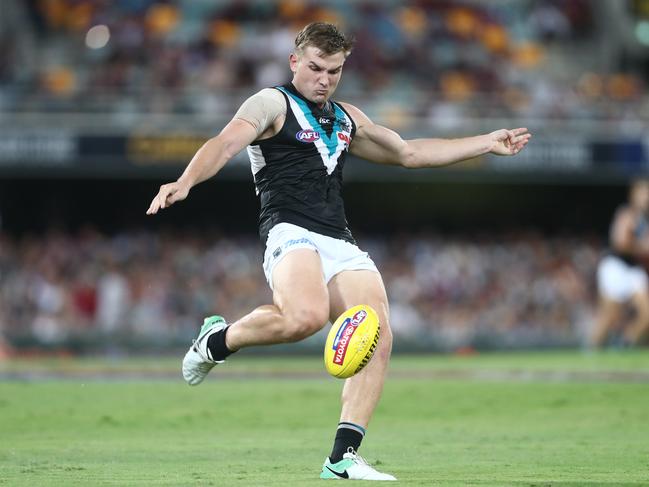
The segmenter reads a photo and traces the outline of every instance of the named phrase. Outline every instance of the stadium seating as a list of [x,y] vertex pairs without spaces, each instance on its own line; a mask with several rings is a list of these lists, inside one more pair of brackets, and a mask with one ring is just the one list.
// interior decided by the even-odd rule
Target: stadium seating
[[87,0],[63,0],[52,2],[8,0],[6,23],[21,26],[13,35],[0,38],[0,80],[12,96],[0,96],[0,110],[139,114],[142,119],[153,114],[193,114],[206,117],[232,114],[236,104],[251,91],[287,80],[286,60],[296,28],[315,19],[334,20],[350,30],[358,40],[338,96],[355,100],[367,109],[369,114],[396,127],[414,130],[423,120],[439,128],[458,128],[466,118],[505,118],[625,120],[646,118],[647,106],[641,72],[616,71],[615,61],[604,60],[592,46],[602,43],[597,18],[608,14],[587,0],[478,2],[413,2],[405,6],[392,2],[318,2],[317,6],[291,0],[261,2],[249,0],[216,2],[191,0],[119,2],[95,2]]
[[[110,343],[128,336],[127,342],[146,337],[170,344],[194,335],[197,317],[212,314],[214,310],[233,320],[272,298],[260,270],[261,246],[254,237],[227,238],[196,232],[181,234],[122,233],[109,237],[88,229],[76,234],[52,231],[40,237],[11,238],[0,233],[0,327],[8,336],[49,346],[64,344],[78,336],[107,337]],[[582,236],[546,238],[526,231],[477,238],[429,235],[407,238],[363,237],[363,243],[381,270],[390,296],[393,327],[402,344],[417,344],[445,349],[475,344],[481,345],[520,346],[579,343],[591,321],[595,297],[594,272],[604,242]]]

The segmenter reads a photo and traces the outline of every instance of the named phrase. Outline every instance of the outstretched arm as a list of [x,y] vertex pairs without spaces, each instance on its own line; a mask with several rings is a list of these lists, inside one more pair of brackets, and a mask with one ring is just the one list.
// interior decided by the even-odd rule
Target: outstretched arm
[[176,182],[165,184],[161,186],[158,193],[153,199],[146,213],[150,215],[155,214],[161,209],[166,208],[174,203],[185,199],[192,187],[215,175],[233,157],[257,137],[257,132],[251,124],[241,119],[234,119],[226,125],[219,135],[210,139],[198,150],[181,176]]
[[514,155],[524,148],[531,136],[525,127],[510,130],[502,129],[483,135],[457,139],[438,139],[430,138],[424,139],[404,140],[395,132],[382,126],[373,123],[367,116],[354,106],[347,104],[343,104],[357,124],[357,131],[350,147],[350,152],[360,157],[376,163],[400,165],[409,168],[437,167],[451,164],[488,153],[503,155]]
[[163,185],[150,204],[147,214],[156,214],[159,210],[167,207],[178,201],[184,200],[193,186],[215,175],[233,157],[245,147],[257,139],[274,135],[277,126],[281,127],[286,110],[284,99],[279,91],[267,88],[260,91],[249,98],[243,103],[230,123],[226,125],[219,135],[208,140],[197,152],[179,179],[175,182]]
[[266,88],[247,99],[239,109],[230,123],[226,125],[219,135],[209,140],[198,150],[181,176],[176,182],[162,185],[147,211],[147,215],[155,215],[158,211],[186,198],[190,189],[199,183],[209,179],[222,169],[228,161],[256,139],[272,136],[283,121],[286,110],[284,98],[278,90]]

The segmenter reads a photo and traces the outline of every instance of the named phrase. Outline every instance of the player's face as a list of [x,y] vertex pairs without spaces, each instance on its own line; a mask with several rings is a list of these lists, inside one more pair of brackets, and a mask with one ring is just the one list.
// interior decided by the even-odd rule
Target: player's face
[[341,52],[331,55],[325,55],[318,48],[311,46],[307,46],[300,54],[292,53],[289,60],[291,69],[294,74],[293,83],[297,89],[304,97],[313,102],[320,105],[324,104],[333,94],[340,80],[345,59],[345,53]]

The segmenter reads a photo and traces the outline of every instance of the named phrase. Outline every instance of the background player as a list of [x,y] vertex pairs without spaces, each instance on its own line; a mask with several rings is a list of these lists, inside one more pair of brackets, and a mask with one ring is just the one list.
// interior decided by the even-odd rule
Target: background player
[[597,274],[599,294],[599,306],[597,323],[592,338],[592,345],[599,347],[605,344],[610,332],[623,325],[622,316],[625,304],[629,303],[636,313],[632,321],[623,327],[623,341],[628,344],[640,344],[649,329],[649,297],[647,273],[643,265],[649,256],[649,222],[647,218],[649,210],[649,180],[642,179],[632,182],[629,195],[629,204],[621,207],[616,211],[610,230],[610,252],[601,260]]
[[530,137],[526,129],[498,130],[489,134],[454,140],[430,139],[404,140],[395,132],[373,123],[361,110],[347,103],[336,103],[329,101],[340,80],[344,63],[353,45],[332,23],[312,23],[299,32],[289,62],[293,77],[292,82],[277,89],[262,90],[244,103],[233,119],[218,136],[204,143],[177,182],[162,185],[146,213],[153,214],[186,197],[193,186],[215,175],[234,155],[247,146],[261,203],[260,234],[266,245],[264,268],[268,282],[273,290],[273,304],[260,307],[228,326],[220,316],[207,317],[197,339],[188,352],[183,363],[183,375],[190,384],[199,384],[212,367],[243,347],[299,341],[315,333],[350,306],[363,303],[371,305],[378,312],[381,325],[381,337],[374,357],[363,371],[345,382],[342,397],[342,410],[333,449],[322,470],[321,478],[393,480],[392,476],[377,472],[356,455],[367,426],[381,394],[392,344],[387,296],[381,277],[369,256],[358,248],[347,226],[341,192],[342,169],[347,152],[373,162],[413,168],[436,167],[486,154],[515,155],[526,145]]

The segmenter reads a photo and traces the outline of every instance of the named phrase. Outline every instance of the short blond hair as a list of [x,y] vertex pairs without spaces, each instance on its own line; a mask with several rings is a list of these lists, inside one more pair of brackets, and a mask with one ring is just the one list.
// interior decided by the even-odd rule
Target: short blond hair
[[349,55],[353,47],[354,41],[351,37],[346,36],[337,26],[331,23],[323,22],[314,22],[305,26],[298,34],[295,40],[295,52],[300,53],[308,46],[312,46],[317,48],[327,55],[331,55],[340,52],[344,52],[345,56]]

